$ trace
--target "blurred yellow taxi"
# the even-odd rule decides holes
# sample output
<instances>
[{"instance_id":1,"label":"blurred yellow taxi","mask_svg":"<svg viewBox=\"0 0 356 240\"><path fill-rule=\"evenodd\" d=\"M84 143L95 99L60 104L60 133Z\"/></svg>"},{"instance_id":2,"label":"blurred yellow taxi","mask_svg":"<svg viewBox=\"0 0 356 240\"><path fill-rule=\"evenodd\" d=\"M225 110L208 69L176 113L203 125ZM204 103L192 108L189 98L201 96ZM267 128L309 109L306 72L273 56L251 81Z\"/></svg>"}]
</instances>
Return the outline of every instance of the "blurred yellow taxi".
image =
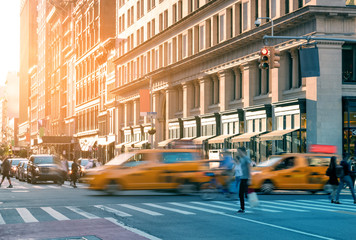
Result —
<instances>
[{"instance_id":1,"label":"blurred yellow taxi","mask_svg":"<svg viewBox=\"0 0 356 240\"><path fill-rule=\"evenodd\" d=\"M307 153L303 154L296 153L292 154L288 154L272 156L267 160L258 164L256 167L252 168L251 175L251 184L249 187L267 194L272 192L274 190L306 190L313 193L324 190L324 188L329 178L326 175L326 171L329 165L331 157L337 155L329 154Z\"/></svg>"},{"instance_id":2,"label":"blurred yellow taxi","mask_svg":"<svg viewBox=\"0 0 356 240\"><path fill-rule=\"evenodd\" d=\"M200 158L200 151L192 149L181 149L153 150L149 149L135 152L125 153L119 155L104 165L93 169L88 170L85 176L82 180L89 185L89 189L106 191L109 194L113 194L121 190L144 190L175 189L184 193L185 190L190 189L197 188L202 181L206 181L206 177L200 171L206 167L206 162Z\"/></svg>"}]
</instances>

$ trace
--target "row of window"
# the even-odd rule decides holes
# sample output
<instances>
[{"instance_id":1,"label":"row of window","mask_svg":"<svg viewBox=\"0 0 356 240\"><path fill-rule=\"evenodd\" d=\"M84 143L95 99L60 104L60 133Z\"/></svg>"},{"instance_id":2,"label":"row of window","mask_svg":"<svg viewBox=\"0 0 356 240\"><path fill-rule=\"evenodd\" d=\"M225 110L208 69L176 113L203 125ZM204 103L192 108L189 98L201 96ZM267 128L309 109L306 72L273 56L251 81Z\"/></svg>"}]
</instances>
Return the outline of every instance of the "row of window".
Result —
<instances>
[{"instance_id":1,"label":"row of window","mask_svg":"<svg viewBox=\"0 0 356 240\"><path fill-rule=\"evenodd\" d=\"M78 112L77 117L77 132L89 131L90 130L98 129L98 118L97 120L98 112L98 106L96 106L89 109L84 110L80 112Z\"/></svg>"}]
</instances>

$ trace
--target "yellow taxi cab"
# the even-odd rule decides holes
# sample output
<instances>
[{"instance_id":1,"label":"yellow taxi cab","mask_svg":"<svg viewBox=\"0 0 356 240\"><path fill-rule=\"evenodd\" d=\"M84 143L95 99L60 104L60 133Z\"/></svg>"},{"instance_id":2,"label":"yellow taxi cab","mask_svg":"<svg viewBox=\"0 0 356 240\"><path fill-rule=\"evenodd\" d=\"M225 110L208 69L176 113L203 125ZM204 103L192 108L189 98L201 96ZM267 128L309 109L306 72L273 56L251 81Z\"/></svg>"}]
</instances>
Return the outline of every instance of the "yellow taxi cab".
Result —
<instances>
[{"instance_id":1,"label":"yellow taxi cab","mask_svg":"<svg viewBox=\"0 0 356 240\"><path fill-rule=\"evenodd\" d=\"M326 175L326 171L329 165L332 156L339 157L335 154L313 153L308 153L302 154L298 153L272 156L267 160L258 164L257 166L252 168L251 175L251 184L249 187L267 194L272 192L274 190L305 190L314 193L318 191L323 191L326 184L329 178Z\"/></svg>"},{"instance_id":2,"label":"yellow taxi cab","mask_svg":"<svg viewBox=\"0 0 356 240\"><path fill-rule=\"evenodd\" d=\"M106 191L109 194L113 194L121 190L144 190L175 189L183 193L188 189L197 188L202 181L207 179L203 175L199 174L200 170L204 168L206 164L200 155L200 151L192 149L162 149L156 150L148 149L134 152L124 153L119 155L104 165L93 169L88 170L85 176L82 180L89 185L89 189Z\"/></svg>"}]
</instances>

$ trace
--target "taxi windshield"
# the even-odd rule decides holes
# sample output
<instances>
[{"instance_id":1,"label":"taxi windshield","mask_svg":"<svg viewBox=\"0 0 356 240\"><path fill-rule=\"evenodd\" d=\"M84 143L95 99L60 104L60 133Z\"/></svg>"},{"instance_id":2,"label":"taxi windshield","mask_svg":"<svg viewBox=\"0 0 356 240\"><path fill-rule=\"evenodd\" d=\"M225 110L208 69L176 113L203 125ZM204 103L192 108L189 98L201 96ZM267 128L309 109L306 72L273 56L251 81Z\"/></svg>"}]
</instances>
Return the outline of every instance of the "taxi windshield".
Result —
<instances>
[{"instance_id":1,"label":"taxi windshield","mask_svg":"<svg viewBox=\"0 0 356 240\"><path fill-rule=\"evenodd\" d=\"M131 158L136 154L133 153L125 153L121 154L117 156L105 164L106 165L120 165L125 162Z\"/></svg>"},{"instance_id":2,"label":"taxi windshield","mask_svg":"<svg viewBox=\"0 0 356 240\"><path fill-rule=\"evenodd\" d=\"M281 157L275 156L276 157L272 157L267 160L260 163L255 167L268 167L272 166L281 159Z\"/></svg>"}]
</instances>

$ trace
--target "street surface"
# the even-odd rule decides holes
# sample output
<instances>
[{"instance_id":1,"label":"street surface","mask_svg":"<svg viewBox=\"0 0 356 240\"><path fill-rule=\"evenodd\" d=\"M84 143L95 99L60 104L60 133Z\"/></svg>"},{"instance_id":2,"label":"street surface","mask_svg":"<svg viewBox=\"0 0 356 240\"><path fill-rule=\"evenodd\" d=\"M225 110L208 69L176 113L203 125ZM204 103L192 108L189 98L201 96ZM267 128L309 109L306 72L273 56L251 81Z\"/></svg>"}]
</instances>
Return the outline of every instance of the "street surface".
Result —
<instances>
[{"instance_id":1,"label":"street surface","mask_svg":"<svg viewBox=\"0 0 356 240\"><path fill-rule=\"evenodd\" d=\"M12 179L14 188L8 189L6 179L0 190L0 239L69 239L103 239L275 239L356 239L356 209L349 190L343 190L340 200L341 205L331 204L327 195L322 193L314 194L300 191L296 192L280 191L270 195L259 195L261 206L257 208L250 208L247 204L246 213L238 215L239 203L234 199L230 199L220 196L214 201L202 201L198 195L180 196L174 193L157 191L126 191L114 196L108 196L100 192L87 191L84 184L79 184L77 189L72 188L67 181L62 187L51 183L39 183L34 185Z\"/></svg>"}]
</instances>

